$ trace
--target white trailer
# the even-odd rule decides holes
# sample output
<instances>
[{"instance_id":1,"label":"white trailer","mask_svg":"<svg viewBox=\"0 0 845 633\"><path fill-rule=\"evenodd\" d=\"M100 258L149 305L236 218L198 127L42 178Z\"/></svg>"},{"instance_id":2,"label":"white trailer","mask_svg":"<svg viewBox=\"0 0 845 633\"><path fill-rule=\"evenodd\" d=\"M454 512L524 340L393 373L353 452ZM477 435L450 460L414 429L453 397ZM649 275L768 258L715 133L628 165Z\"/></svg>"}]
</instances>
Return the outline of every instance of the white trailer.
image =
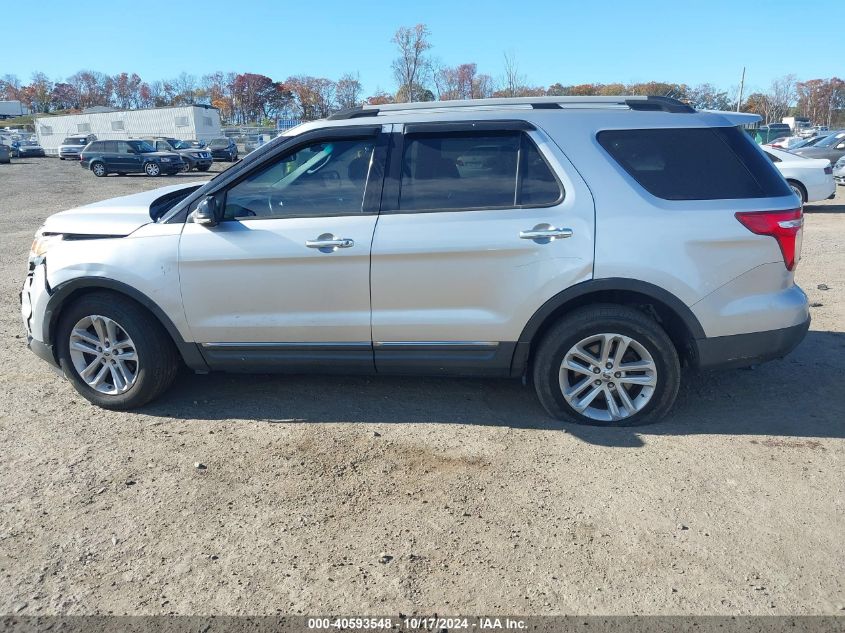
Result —
<instances>
[{"instance_id":1,"label":"white trailer","mask_svg":"<svg viewBox=\"0 0 845 633\"><path fill-rule=\"evenodd\" d=\"M0 101L0 119L13 118L22 116L30 113L29 109L18 100L13 100L9 101Z\"/></svg>"},{"instance_id":2,"label":"white trailer","mask_svg":"<svg viewBox=\"0 0 845 633\"><path fill-rule=\"evenodd\" d=\"M94 134L98 139L119 140L163 136L181 139L194 139L207 141L222 136L219 112L216 108L202 105L181 106L130 110L117 110L67 115L36 117L35 129L38 140L47 155L58 155L59 146L67 136Z\"/></svg>"}]
</instances>

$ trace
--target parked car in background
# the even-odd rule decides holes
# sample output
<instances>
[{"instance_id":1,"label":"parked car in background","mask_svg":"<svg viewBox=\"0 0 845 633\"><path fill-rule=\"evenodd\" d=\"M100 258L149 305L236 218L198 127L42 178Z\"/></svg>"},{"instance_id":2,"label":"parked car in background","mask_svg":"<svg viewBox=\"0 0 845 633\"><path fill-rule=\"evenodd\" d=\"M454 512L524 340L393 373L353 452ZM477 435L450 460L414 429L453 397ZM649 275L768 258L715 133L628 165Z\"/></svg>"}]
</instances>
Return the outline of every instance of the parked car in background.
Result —
<instances>
[{"instance_id":1,"label":"parked car in background","mask_svg":"<svg viewBox=\"0 0 845 633\"><path fill-rule=\"evenodd\" d=\"M192 139L187 140L183 140L179 141L179 149L202 149L207 148L207 144L203 141Z\"/></svg>"},{"instance_id":2,"label":"parked car in background","mask_svg":"<svg viewBox=\"0 0 845 633\"><path fill-rule=\"evenodd\" d=\"M792 153L764 146L764 151L787 181L793 191L801 200L802 204L809 202L816 202L834 197L836 189L832 173L832 168L829 160L805 158Z\"/></svg>"},{"instance_id":3,"label":"parked car in background","mask_svg":"<svg viewBox=\"0 0 845 633\"><path fill-rule=\"evenodd\" d=\"M149 176L158 176L162 174L174 174L184 170L185 164L180 155L174 152L161 152L147 142L142 140L112 141L93 141L83 149L80 159L81 168L88 169L97 177L103 177L111 173L122 175L130 173L145 173Z\"/></svg>"},{"instance_id":4,"label":"parked car in background","mask_svg":"<svg viewBox=\"0 0 845 633\"><path fill-rule=\"evenodd\" d=\"M786 136L778 139L770 143L766 144L769 147L773 147L779 149L789 150L803 144L805 140L800 136Z\"/></svg>"},{"instance_id":5,"label":"parked car in background","mask_svg":"<svg viewBox=\"0 0 845 633\"><path fill-rule=\"evenodd\" d=\"M9 164L11 161L11 146L1 143L0 144L0 163Z\"/></svg>"},{"instance_id":6,"label":"parked car in background","mask_svg":"<svg viewBox=\"0 0 845 633\"><path fill-rule=\"evenodd\" d=\"M65 138L62 142L59 148L59 157L61 160L70 159L79 159L82 151L89 143L96 140L96 136L92 134L88 135L76 135Z\"/></svg>"},{"instance_id":7,"label":"parked car in background","mask_svg":"<svg viewBox=\"0 0 845 633\"><path fill-rule=\"evenodd\" d=\"M20 141L15 141L12 145L12 151L15 157L45 157L45 152L42 146L35 141L29 140L22 140Z\"/></svg>"},{"instance_id":8,"label":"parked car in background","mask_svg":"<svg viewBox=\"0 0 845 633\"><path fill-rule=\"evenodd\" d=\"M213 162L212 156L210 151L203 148L201 149L183 146L181 140L167 137L157 137L150 139L144 139L156 148L157 151L164 152L174 152L179 154L182 158L186 165L186 171L191 171L195 169L198 171L207 171L211 166Z\"/></svg>"},{"instance_id":9,"label":"parked car in background","mask_svg":"<svg viewBox=\"0 0 845 633\"><path fill-rule=\"evenodd\" d=\"M802 135L809 136L825 136L829 134L829 130L828 126L822 125L816 125L818 126L813 126L802 131Z\"/></svg>"},{"instance_id":10,"label":"parked car in background","mask_svg":"<svg viewBox=\"0 0 845 633\"><path fill-rule=\"evenodd\" d=\"M208 146L214 160L226 160L232 162L238 159L238 150L237 146L233 140L226 138L218 138L210 141Z\"/></svg>"},{"instance_id":11,"label":"parked car in background","mask_svg":"<svg viewBox=\"0 0 845 633\"><path fill-rule=\"evenodd\" d=\"M813 146L828 136L826 134L821 136L814 136L805 138L799 143L791 147L788 151L793 151L800 148L805 147L811 147Z\"/></svg>"},{"instance_id":12,"label":"parked car in background","mask_svg":"<svg viewBox=\"0 0 845 633\"><path fill-rule=\"evenodd\" d=\"M608 427L657 421L670 410L678 392L682 365L705 368L750 366L787 355L804 337L810 321L807 297L793 280L801 249L803 216L795 195L773 165L738 126L756 121L756 116L731 112L698 112L674 98L624 97L550 97L457 101L432 110L430 102L363 106L303 125L260 148L212 180L143 192L52 215L36 233L21 294L21 314L29 348L46 362L59 366L84 399L113 410L139 407L170 387L182 363L197 371L385 373L530 377L541 404L553 418Z\"/></svg>"},{"instance_id":13,"label":"parked car in background","mask_svg":"<svg viewBox=\"0 0 845 633\"><path fill-rule=\"evenodd\" d=\"M837 184L841 186L845 186L845 157L843 157L838 160L834 166L833 170L833 174L834 180Z\"/></svg>"},{"instance_id":14,"label":"parked car in background","mask_svg":"<svg viewBox=\"0 0 845 633\"><path fill-rule=\"evenodd\" d=\"M831 164L835 164L841 156L845 156L845 131L839 131L828 136L812 146L796 149L793 153L810 158L820 158L829 160Z\"/></svg>"}]
</instances>

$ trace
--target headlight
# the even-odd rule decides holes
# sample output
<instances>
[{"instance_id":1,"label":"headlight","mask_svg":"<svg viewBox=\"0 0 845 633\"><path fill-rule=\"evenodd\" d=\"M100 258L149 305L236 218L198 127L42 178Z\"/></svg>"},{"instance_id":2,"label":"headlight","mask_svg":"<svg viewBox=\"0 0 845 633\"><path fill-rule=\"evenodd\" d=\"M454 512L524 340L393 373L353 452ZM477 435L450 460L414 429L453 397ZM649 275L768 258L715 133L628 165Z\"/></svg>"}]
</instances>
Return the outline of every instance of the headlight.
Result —
<instances>
[{"instance_id":1,"label":"headlight","mask_svg":"<svg viewBox=\"0 0 845 633\"><path fill-rule=\"evenodd\" d=\"M45 255L50 247L52 245L62 240L64 235L60 234L42 234L39 232L36 236L32 244L29 256L30 261L35 258L41 257Z\"/></svg>"}]
</instances>

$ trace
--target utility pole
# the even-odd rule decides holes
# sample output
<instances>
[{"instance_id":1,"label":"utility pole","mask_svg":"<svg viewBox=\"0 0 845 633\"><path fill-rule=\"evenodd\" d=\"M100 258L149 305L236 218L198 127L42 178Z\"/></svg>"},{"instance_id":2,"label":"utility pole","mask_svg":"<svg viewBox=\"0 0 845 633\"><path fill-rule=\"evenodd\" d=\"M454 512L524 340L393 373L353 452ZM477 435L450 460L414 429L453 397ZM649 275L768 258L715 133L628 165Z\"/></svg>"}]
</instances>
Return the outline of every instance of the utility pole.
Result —
<instances>
[{"instance_id":1,"label":"utility pole","mask_svg":"<svg viewBox=\"0 0 845 633\"><path fill-rule=\"evenodd\" d=\"M739 112L741 107L744 87L745 73L745 67L743 67L740 85L739 89L739 93L737 102L736 111Z\"/></svg>"}]
</instances>

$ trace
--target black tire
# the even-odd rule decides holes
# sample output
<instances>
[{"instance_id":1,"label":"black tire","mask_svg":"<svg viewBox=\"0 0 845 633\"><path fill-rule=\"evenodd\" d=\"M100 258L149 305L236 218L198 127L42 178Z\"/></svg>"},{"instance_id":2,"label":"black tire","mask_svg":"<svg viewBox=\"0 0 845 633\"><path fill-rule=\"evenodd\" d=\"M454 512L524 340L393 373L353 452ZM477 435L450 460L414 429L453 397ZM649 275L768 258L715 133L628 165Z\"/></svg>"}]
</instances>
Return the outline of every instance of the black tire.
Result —
<instances>
[{"instance_id":1,"label":"black tire","mask_svg":"<svg viewBox=\"0 0 845 633\"><path fill-rule=\"evenodd\" d=\"M806 189L803 184L795 180L789 179L787 181L791 188L799 197L801 201L802 206L806 204L808 195Z\"/></svg>"},{"instance_id":2,"label":"black tire","mask_svg":"<svg viewBox=\"0 0 845 633\"><path fill-rule=\"evenodd\" d=\"M625 306L610 304L597 304L578 309L565 316L548 331L539 344L532 364L533 380L539 400L549 414L557 419L583 424L602 426L631 426L655 423L668 413L676 398L680 382L680 363L675 347L667 334L657 322L639 310ZM601 421L581 414L565 400L560 381L560 369L564 358L572 347L586 338L601 333L620 334L631 338L642 346L651 356L657 371L657 381L650 399L641 409L628 417L613 421Z\"/></svg>"},{"instance_id":3,"label":"black tire","mask_svg":"<svg viewBox=\"0 0 845 633\"><path fill-rule=\"evenodd\" d=\"M117 172L117 175L120 176L126 176L126 173L124 172Z\"/></svg>"},{"instance_id":4,"label":"black tire","mask_svg":"<svg viewBox=\"0 0 845 633\"><path fill-rule=\"evenodd\" d=\"M197 171L202 172L206 172L210 169L210 165L202 165L204 166L199 166L197 167Z\"/></svg>"},{"instance_id":5,"label":"black tire","mask_svg":"<svg viewBox=\"0 0 845 633\"><path fill-rule=\"evenodd\" d=\"M108 175L108 172L105 166L105 164L100 161L95 161L90 164L90 169L96 177L104 177Z\"/></svg>"},{"instance_id":6,"label":"black tire","mask_svg":"<svg viewBox=\"0 0 845 633\"><path fill-rule=\"evenodd\" d=\"M66 159L64 157L60 157L60 160L63 161Z\"/></svg>"},{"instance_id":7,"label":"black tire","mask_svg":"<svg viewBox=\"0 0 845 633\"><path fill-rule=\"evenodd\" d=\"M81 395L95 405L108 409L123 410L139 407L160 395L170 387L178 371L179 359L172 340L158 321L134 301L116 293L106 292L98 292L85 295L63 310L59 320L56 342L59 361L66 376ZM137 359L135 383L122 394L111 395L102 393L87 384L74 366L70 353L70 332L82 318L92 315L104 316L118 323L134 342Z\"/></svg>"}]
</instances>

